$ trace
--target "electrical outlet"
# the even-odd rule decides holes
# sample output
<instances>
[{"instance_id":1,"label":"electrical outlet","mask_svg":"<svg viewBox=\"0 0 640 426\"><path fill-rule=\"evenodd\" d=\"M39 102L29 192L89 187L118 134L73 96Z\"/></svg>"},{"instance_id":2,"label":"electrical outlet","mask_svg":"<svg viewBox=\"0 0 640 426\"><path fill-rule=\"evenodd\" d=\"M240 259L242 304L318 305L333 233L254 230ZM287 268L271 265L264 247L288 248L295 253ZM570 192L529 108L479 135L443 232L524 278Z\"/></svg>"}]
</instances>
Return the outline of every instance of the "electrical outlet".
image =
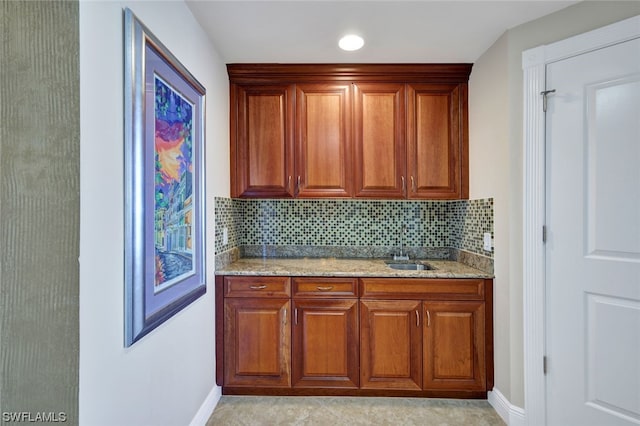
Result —
<instances>
[{"instance_id":1,"label":"electrical outlet","mask_svg":"<svg viewBox=\"0 0 640 426\"><path fill-rule=\"evenodd\" d=\"M226 228L223 228L223 244L228 244L228 228L224 227Z\"/></svg>"},{"instance_id":2,"label":"electrical outlet","mask_svg":"<svg viewBox=\"0 0 640 426\"><path fill-rule=\"evenodd\" d=\"M492 250L492 242L491 233L484 233L483 243L484 247L484 250L487 251L491 252Z\"/></svg>"}]
</instances>

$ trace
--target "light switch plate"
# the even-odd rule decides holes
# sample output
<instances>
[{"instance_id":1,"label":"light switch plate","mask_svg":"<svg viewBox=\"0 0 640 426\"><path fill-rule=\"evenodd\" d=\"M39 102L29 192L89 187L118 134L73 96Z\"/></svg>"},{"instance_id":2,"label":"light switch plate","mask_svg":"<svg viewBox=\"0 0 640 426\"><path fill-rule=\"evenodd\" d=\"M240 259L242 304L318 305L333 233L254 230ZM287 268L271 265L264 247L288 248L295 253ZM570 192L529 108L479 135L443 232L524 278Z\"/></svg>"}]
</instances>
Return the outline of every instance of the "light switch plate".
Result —
<instances>
[{"instance_id":1,"label":"light switch plate","mask_svg":"<svg viewBox=\"0 0 640 426\"><path fill-rule=\"evenodd\" d=\"M223 244L228 244L228 228L224 227L226 228L223 228Z\"/></svg>"},{"instance_id":2,"label":"light switch plate","mask_svg":"<svg viewBox=\"0 0 640 426\"><path fill-rule=\"evenodd\" d=\"M484 233L483 241L484 245L484 250L489 252L492 251L492 242L491 233Z\"/></svg>"}]
</instances>

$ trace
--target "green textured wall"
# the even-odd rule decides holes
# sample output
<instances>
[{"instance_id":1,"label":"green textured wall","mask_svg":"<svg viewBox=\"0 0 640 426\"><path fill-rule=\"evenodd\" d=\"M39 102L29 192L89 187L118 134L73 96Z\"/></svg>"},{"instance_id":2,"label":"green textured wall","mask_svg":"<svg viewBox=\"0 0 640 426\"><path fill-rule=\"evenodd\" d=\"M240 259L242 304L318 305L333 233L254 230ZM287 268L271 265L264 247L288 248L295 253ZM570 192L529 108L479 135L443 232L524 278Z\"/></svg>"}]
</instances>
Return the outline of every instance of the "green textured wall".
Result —
<instances>
[{"instance_id":1,"label":"green textured wall","mask_svg":"<svg viewBox=\"0 0 640 426\"><path fill-rule=\"evenodd\" d=\"M77 1L0 1L0 241L0 358L1 362L0 389L0 422L10 424L20 416L21 421L46 420L41 424L78 423L79 272L79 160L80 156L79 101L79 6Z\"/></svg>"}]
</instances>

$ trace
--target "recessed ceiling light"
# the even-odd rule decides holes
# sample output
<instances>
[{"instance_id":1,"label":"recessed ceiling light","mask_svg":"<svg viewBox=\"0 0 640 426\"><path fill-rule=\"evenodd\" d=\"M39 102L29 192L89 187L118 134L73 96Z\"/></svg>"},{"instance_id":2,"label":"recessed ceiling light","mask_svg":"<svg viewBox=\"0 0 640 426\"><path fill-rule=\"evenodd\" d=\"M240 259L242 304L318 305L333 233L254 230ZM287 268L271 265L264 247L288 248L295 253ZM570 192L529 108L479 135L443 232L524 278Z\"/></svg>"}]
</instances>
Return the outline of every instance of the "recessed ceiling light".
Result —
<instances>
[{"instance_id":1,"label":"recessed ceiling light","mask_svg":"<svg viewBox=\"0 0 640 426\"><path fill-rule=\"evenodd\" d=\"M349 34L341 38L338 43L340 48L346 51L354 51L360 49L364 44L363 38L357 35L353 34Z\"/></svg>"}]
</instances>

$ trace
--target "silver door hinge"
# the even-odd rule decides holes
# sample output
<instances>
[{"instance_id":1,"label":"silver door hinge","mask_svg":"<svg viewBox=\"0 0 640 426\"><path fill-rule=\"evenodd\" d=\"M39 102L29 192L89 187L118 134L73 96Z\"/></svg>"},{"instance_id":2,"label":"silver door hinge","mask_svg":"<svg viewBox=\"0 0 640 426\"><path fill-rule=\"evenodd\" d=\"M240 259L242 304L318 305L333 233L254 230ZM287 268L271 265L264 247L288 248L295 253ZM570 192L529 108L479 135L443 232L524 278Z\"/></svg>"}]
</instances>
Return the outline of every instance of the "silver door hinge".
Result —
<instances>
[{"instance_id":1,"label":"silver door hinge","mask_svg":"<svg viewBox=\"0 0 640 426\"><path fill-rule=\"evenodd\" d=\"M547 239L547 230L546 226L543 225L542 230L542 239L543 243L546 243Z\"/></svg>"},{"instance_id":2,"label":"silver door hinge","mask_svg":"<svg viewBox=\"0 0 640 426\"><path fill-rule=\"evenodd\" d=\"M556 92L555 88L551 90L546 90L539 93L543 96L543 112L546 112L547 110L547 97L548 95Z\"/></svg>"},{"instance_id":3,"label":"silver door hinge","mask_svg":"<svg viewBox=\"0 0 640 426\"><path fill-rule=\"evenodd\" d=\"M547 358L545 355L543 358L543 372L546 376L547 372Z\"/></svg>"}]
</instances>

